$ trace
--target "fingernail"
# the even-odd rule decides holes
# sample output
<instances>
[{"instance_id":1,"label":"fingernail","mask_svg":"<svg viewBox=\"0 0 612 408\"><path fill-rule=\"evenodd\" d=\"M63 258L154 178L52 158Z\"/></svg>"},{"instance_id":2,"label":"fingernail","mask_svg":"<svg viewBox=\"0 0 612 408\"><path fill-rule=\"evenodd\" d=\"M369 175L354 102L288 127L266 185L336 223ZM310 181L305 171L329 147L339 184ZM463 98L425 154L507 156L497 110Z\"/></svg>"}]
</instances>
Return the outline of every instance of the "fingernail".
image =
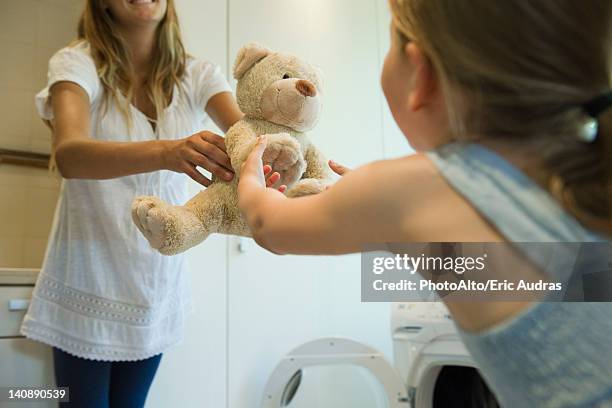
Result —
<instances>
[{"instance_id":1,"label":"fingernail","mask_svg":"<svg viewBox=\"0 0 612 408\"><path fill-rule=\"evenodd\" d=\"M330 165L336 165L336 162L332 160L329 160Z\"/></svg>"},{"instance_id":2,"label":"fingernail","mask_svg":"<svg viewBox=\"0 0 612 408\"><path fill-rule=\"evenodd\" d=\"M229 181L233 178L233 175L230 173L225 173L225 179Z\"/></svg>"},{"instance_id":3,"label":"fingernail","mask_svg":"<svg viewBox=\"0 0 612 408\"><path fill-rule=\"evenodd\" d=\"M258 142L261 143L265 142L266 138L266 135L260 135L258 138Z\"/></svg>"}]
</instances>

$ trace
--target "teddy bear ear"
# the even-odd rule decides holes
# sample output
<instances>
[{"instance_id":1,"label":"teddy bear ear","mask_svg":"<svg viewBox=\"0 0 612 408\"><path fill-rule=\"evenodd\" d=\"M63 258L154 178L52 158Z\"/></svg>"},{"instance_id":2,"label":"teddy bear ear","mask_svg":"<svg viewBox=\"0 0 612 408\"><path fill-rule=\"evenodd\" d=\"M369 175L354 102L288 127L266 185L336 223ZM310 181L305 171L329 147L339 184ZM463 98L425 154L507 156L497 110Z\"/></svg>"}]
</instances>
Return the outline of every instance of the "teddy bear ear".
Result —
<instances>
[{"instance_id":1,"label":"teddy bear ear","mask_svg":"<svg viewBox=\"0 0 612 408\"><path fill-rule=\"evenodd\" d=\"M257 63L272 53L270 50L263 46L255 43L251 43L242 47L237 56L234 67L233 73L235 80L240 80L246 73L250 69Z\"/></svg>"}]
</instances>

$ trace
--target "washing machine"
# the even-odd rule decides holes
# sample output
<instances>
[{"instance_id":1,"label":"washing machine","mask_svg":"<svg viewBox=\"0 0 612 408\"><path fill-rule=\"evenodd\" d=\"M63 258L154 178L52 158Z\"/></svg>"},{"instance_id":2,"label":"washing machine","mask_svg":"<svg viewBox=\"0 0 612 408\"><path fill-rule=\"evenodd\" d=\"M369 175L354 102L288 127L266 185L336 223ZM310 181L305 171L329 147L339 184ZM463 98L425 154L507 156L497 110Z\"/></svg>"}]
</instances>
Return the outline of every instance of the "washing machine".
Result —
<instances>
[{"instance_id":1,"label":"washing machine","mask_svg":"<svg viewBox=\"0 0 612 408\"><path fill-rule=\"evenodd\" d=\"M381 352L369 346L350 339L333 337L316 339L295 348L278 363L268 380L263 397L262 408L289 408L306 406L314 408L337 408L339 403L297 403L298 396L305 393L303 385L310 369L314 367L358 367L376 382L381 398L367 402L362 398L359 403L352 402L350 406L369 408L387 407L392 408L447 408L462 407L494 408L498 407L497 401L480 375L475 364L460 339L455 326L445 306L439 302L420 302L416 303L397 303L392 305L391 320L394 360L392 365ZM325 382L328 389L340 380L338 372ZM337 391L345 395L353 393L345 389ZM308 393L318 392L309 386Z\"/></svg>"}]
</instances>

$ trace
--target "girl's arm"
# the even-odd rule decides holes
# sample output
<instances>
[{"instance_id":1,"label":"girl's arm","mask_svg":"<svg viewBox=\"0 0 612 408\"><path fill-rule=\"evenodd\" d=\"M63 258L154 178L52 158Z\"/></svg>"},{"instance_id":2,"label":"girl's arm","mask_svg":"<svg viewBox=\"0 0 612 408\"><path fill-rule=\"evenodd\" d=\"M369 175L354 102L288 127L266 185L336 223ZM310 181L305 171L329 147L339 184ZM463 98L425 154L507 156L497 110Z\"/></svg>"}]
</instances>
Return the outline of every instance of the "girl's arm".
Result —
<instances>
[{"instance_id":1,"label":"girl's arm","mask_svg":"<svg viewBox=\"0 0 612 408\"><path fill-rule=\"evenodd\" d=\"M412 167L411 160L403 159L373 163L347 173L341 180L328 190L317 195L294 199L288 199L277 191L266 189L261 166L261 159L265 146L265 137L262 137L245 163L242 172L238 190L240 207L255 239L261 246L275 253L310 254L338 254L362 251L363 244L385 242L404 241L408 237L403 233L402 223L409 204L408 186L424 175L413 172L414 176L406 177L406 167ZM401 172L401 185L392 182L398 179Z\"/></svg>"},{"instance_id":2,"label":"girl's arm","mask_svg":"<svg viewBox=\"0 0 612 408\"><path fill-rule=\"evenodd\" d=\"M210 132L202 132L181 140L162 140L139 142L117 142L94 140L89 136L90 120L88 95L80 86L70 82L57 82L51 89L51 100L54 116L53 127L53 145L57 167L63 177L68 178L95 179L108 179L164 169L185 173L202 185L208 186L211 182L197 170L196 166L203 167L223 179L229 180L234 176L226 153L223 138Z\"/></svg>"}]
</instances>

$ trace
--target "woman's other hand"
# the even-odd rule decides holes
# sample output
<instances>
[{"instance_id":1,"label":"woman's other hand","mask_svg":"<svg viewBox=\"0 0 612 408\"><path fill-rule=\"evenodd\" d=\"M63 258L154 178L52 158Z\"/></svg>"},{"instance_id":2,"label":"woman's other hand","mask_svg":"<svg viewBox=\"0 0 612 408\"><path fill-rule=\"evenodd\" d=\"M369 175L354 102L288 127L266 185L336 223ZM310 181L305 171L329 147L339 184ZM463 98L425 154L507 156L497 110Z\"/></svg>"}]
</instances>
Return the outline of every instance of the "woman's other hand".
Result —
<instances>
[{"instance_id":1,"label":"woman's other hand","mask_svg":"<svg viewBox=\"0 0 612 408\"><path fill-rule=\"evenodd\" d=\"M223 137L208 131L202 131L184 139L172 141L165 156L166 168L176 172L185 173L195 181L207 187L211 184L211 180L206 177L199 172L196 167L201 167L223 180L228 181L233 180L234 174L230 160L227 154Z\"/></svg>"}]
</instances>

